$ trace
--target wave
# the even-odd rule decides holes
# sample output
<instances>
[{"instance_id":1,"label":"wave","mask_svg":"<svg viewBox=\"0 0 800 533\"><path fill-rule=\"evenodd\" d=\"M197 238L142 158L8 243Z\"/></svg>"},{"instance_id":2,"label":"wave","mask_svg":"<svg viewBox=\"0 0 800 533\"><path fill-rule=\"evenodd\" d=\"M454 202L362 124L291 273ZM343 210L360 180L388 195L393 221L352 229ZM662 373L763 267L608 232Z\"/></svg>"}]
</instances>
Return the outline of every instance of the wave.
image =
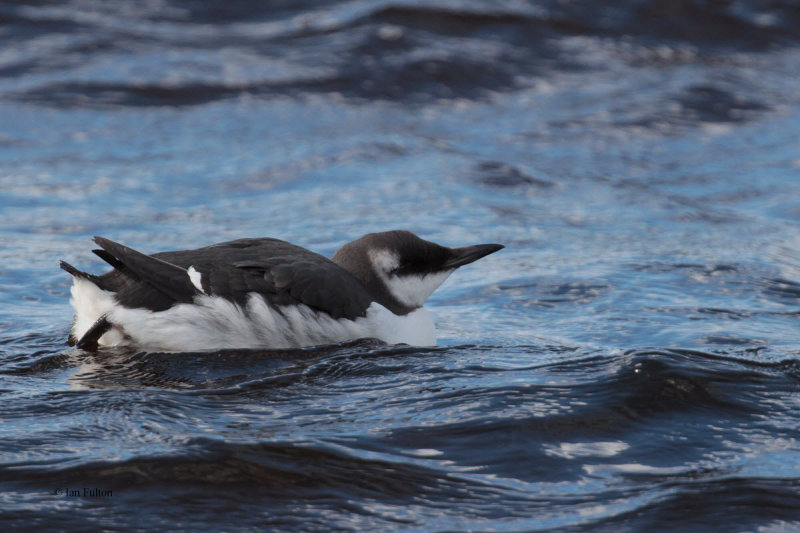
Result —
<instances>
[{"instance_id":1,"label":"wave","mask_svg":"<svg viewBox=\"0 0 800 533\"><path fill-rule=\"evenodd\" d=\"M38 105L65 107L193 106L233 98L280 98L329 93L355 99L386 100L422 104L439 100L491 98L493 94L522 88L561 73L596 70L604 64L655 65L658 58L680 64L702 64L708 56L738 52L771 52L777 47L795 47L800 41L800 10L793 2L757 2L742 6L694 1L672 3L668 9L655 0L611 7L591 2L518 5L515 9L446 3L430 5L350 3L274 7L237 4L211 7L176 0L146 8L109 10L93 2L76 1L70 6L5 5L0 11L14 46L0 64L0 77L16 80L4 92L6 97ZM741 120L764 111L766 105L745 95L731 94L726 86L705 85L693 87L671 97L683 109L679 119L722 121ZM109 64L123 75L109 78Z\"/></svg>"},{"instance_id":2,"label":"wave","mask_svg":"<svg viewBox=\"0 0 800 533\"><path fill-rule=\"evenodd\" d=\"M542 529L557 523L574 530L659 529L677 518L701 528L735 504L743 523L754 524L768 516L787 521L798 519L797 472L766 468L758 457L783 453L799 438L797 416L800 362L795 356L769 361L739 347L715 353L667 348L639 348L613 355L560 346L453 346L430 349L388 346L367 340L339 345L287 351L228 351L200 354L169 354L118 352L49 354L21 367L19 361L0 369L8 375L42 379L55 372L70 372L75 390L42 391L16 406L7 401L0 413L6 427L22 431L2 445L16 450L0 466L9 512L0 520L10 525L32 516L24 503L35 496L52 504L57 495L42 492L60 487L95 487L118 494L117 516L132 516L139 505L148 505L150 525L168 521L168 502L153 495L179 493L184 498L262 510L250 516L236 515L245 525L279 513L293 525L309 520L340 527L354 511L366 527L419 527L455 514L472 527ZM60 499L62 507L40 514L47 524L96 503L89 499ZM316 502L312 509L297 502Z\"/></svg>"}]
</instances>

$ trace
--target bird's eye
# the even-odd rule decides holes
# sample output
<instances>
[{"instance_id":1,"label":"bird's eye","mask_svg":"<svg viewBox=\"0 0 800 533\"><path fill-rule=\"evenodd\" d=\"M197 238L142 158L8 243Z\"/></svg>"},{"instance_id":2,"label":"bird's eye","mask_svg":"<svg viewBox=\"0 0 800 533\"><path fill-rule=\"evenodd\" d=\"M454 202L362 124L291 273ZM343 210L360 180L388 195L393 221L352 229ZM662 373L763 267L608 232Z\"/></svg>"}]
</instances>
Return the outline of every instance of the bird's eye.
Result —
<instances>
[{"instance_id":1,"label":"bird's eye","mask_svg":"<svg viewBox=\"0 0 800 533\"><path fill-rule=\"evenodd\" d=\"M389 271L390 276L391 275L396 275L400 273L407 265L404 263L400 263L396 265Z\"/></svg>"}]
</instances>

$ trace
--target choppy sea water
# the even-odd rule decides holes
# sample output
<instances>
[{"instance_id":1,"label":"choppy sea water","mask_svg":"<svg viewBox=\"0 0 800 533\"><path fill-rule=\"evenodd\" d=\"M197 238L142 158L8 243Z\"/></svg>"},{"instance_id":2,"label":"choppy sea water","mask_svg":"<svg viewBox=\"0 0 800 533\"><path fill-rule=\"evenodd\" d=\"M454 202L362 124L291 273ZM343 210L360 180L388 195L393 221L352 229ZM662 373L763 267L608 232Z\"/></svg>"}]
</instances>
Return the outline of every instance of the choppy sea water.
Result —
<instances>
[{"instance_id":1,"label":"choppy sea water","mask_svg":"<svg viewBox=\"0 0 800 533\"><path fill-rule=\"evenodd\" d=\"M0 3L0 523L4 530L169 530L545 531L800 531L800 147L800 7L794 2L503 2L126 2L73 1ZM148 252L195 247L243 236L275 236L326 254L366 232L404 227L447 246L501 241L507 248L456 273L431 299L440 346L423 349L364 341L293 351L166 354L109 350L90 355L67 347L69 277L57 267L60 259L97 272L105 267L89 253L97 233Z\"/></svg>"}]
</instances>

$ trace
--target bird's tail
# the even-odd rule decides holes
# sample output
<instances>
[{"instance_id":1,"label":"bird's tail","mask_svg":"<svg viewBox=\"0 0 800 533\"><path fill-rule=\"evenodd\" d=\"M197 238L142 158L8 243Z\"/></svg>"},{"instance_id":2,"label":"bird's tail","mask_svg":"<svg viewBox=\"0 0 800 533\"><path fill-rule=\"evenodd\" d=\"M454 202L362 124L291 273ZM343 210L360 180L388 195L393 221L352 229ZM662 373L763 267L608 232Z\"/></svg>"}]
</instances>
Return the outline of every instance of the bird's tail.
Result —
<instances>
[{"instance_id":1,"label":"bird's tail","mask_svg":"<svg viewBox=\"0 0 800 533\"><path fill-rule=\"evenodd\" d=\"M87 280L97 285L98 280L98 276L81 271L76 268L68 263L64 261L60 261L60 268L64 270L73 276L73 277Z\"/></svg>"},{"instance_id":2,"label":"bird's tail","mask_svg":"<svg viewBox=\"0 0 800 533\"><path fill-rule=\"evenodd\" d=\"M94 351L98 349L98 341L101 336L111 329L112 325L108 320L105 314L96 319L86 331L78 333L76 326L78 319L77 313L67 341L70 346L75 346L80 349ZM79 270L65 261L60 261L60 268L72 275L77 280L85 280L100 288L99 277ZM80 309L76 306L76 312L81 313ZM85 321L88 317L82 318L81 322Z\"/></svg>"}]
</instances>

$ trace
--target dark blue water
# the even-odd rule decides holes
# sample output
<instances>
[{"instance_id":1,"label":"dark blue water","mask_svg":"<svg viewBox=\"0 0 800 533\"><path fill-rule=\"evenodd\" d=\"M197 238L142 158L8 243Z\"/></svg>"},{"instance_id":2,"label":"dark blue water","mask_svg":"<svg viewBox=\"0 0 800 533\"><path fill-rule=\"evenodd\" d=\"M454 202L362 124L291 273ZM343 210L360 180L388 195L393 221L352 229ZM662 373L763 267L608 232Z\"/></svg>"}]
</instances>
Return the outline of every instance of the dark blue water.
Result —
<instances>
[{"instance_id":1,"label":"dark blue water","mask_svg":"<svg viewBox=\"0 0 800 533\"><path fill-rule=\"evenodd\" d=\"M434 2L110 2L75 0L62 3L0 3L0 525L3 530L274 530L299 531L800 531L800 5L793 1ZM95 272L105 268L89 253L97 233L148 252L195 247L243 236L276 236L326 254L366 232L403 227L444 245L503 242L508 248L456 273L429 301L440 334L437 348L392 347L369 341L295 351L167 354L108 351L90 354L68 348L70 278L57 268L60 258Z\"/></svg>"}]
</instances>

